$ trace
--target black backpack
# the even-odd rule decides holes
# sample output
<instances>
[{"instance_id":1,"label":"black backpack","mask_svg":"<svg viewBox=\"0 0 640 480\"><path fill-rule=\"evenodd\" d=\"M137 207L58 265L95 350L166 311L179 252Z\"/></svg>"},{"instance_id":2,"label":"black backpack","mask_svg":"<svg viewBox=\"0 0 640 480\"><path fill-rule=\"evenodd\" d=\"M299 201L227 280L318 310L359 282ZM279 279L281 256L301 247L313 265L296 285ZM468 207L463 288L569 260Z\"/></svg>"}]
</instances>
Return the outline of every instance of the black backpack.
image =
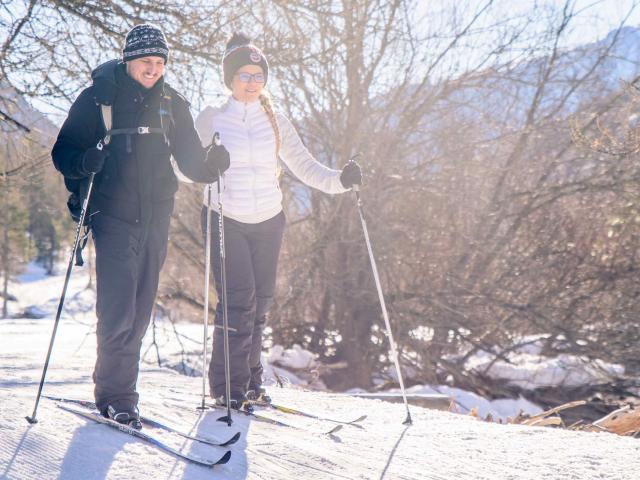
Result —
<instances>
[{"instance_id":1,"label":"black backpack","mask_svg":"<svg viewBox=\"0 0 640 480\"><path fill-rule=\"evenodd\" d=\"M104 138L98 141L98 148L107 148L112 136L123 134L129 135L152 134L163 134L167 145L171 144L170 139L174 124L171 103L172 99L169 89L165 88L162 94L160 109L170 118L167 126L162 121L163 115L160 116L162 128L143 126L133 128L113 129L113 116L112 105L95 100L100 107L101 118L105 134ZM74 178L64 177L65 186L70 194L67 200L67 207L74 222L78 223L81 217L83 205L89 189L89 178ZM83 266L82 250L86 245L90 228L91 217L98 212L93 212L88 204L83 224L84 234L76 254L76 265ZM95 71L106 68L112 68L120 61L112 60L98 67ZM172 157L172 164L176 173L180 174L176 164Z\"/></svg>"},{"instance_id":2,"label":"black backpack","mask_svg":"<svg viewBox=\"0 0 640 480\"><path fill-rule=\"evenodd\" d=\"M89 178L74 178L64 177L65 188L70 192L67 202L67 207L74 222L77 223L80 221L84 199L86 198L88 192L89 182ZM106 136L97 143L103 148L107 147L110 141L110 133L112 125L112 109L111 105L100 104L101 117ZM83 224L84 227L89 227L92 214L89 205ZM87 236L85 234L80 251L86 243Z\"/></svg>"}]
</instances>

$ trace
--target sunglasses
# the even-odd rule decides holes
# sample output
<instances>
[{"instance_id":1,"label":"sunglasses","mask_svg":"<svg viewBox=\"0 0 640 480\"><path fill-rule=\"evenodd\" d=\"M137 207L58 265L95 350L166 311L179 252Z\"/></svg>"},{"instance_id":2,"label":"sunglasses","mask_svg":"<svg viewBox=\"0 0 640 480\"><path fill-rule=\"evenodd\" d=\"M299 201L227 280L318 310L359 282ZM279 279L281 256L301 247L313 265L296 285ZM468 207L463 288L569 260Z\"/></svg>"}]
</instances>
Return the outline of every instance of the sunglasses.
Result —
<instances>
[{"instance_id":1,"label":"sunglasses","mask_svg":"<svg viewBox=\"0 0 640 480\"><path fill-rule=\"evenodd\" d=\"M263 73L252 74L244 72L236 74L236 75L242 83L248 83L253 80L256 83L264 83L265 81L265 77Z\"/></svg>"}]
</instances>

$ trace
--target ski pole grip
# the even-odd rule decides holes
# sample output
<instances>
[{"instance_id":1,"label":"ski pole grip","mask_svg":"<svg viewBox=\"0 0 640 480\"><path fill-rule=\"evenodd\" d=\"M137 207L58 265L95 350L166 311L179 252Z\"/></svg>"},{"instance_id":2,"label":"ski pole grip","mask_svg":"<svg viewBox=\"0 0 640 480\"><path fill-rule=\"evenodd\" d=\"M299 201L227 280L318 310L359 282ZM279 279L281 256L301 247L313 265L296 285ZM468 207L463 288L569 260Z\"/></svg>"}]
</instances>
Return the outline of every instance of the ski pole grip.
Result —
<instances>
[{"instance_id":1,"label":"ski pole grip","mask_svg":"<svg viewBox=\"0 0 640 480\"><path fill-rule=\"evenodd\" d=\"M355 163L355 160L361 156L363 154L360 152L358 152L349 159L348 162L350 164ZM353 184L351 188L353 192L359 192L360 190L360 184Z\"/></svg>"}]
</instances>

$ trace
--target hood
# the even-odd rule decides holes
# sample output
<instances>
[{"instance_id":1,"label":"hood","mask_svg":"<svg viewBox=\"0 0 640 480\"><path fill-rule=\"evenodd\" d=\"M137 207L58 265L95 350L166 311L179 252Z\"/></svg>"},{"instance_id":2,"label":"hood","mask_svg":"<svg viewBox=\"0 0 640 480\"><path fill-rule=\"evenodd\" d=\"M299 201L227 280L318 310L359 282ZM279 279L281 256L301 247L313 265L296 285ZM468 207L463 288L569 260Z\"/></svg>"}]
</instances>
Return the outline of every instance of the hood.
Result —
<instances>
[{"instance_id":1,"label":"hood","mask_svg":"<svg viewBox=\"0 0 640 480\"><path fill-rule=\"evenodd\" d=\"M111 60L100 65L93 70L91 76L94 88L94 97L97 103L107 105L112 105L115 99L117 87L116 76L116 68L124 68L124 63L120 60Z\"/></svg>"}]
</instances>

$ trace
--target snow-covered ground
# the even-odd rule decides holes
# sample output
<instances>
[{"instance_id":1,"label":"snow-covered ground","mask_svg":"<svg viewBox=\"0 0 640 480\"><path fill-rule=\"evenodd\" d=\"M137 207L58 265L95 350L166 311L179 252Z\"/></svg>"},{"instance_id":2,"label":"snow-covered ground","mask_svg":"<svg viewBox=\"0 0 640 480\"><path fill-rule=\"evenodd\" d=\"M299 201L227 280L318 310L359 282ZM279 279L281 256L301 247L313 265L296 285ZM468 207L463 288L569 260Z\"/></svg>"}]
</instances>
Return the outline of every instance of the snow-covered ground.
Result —
<instances>
[{"instance_id":1,"label":"snow-covered ground","mask_svg":"<svg viewBox=\"0 0 640 480\"><path fill-rule=\"evenodd\" d=\"M484 373L493 378L506 381L511 384L529 390L541 387L556 386L576 387L584 385L604 383L614 378L624 376L625 371L623 366L600 361L595 361L577 356L564 354L551 358L545 357L541 354L544 337L532 337L523 340L523 346L514 351L505 354L507 362L485 352L477 353L466 362L468 369Z\"/></svg>"},{"instance_id":2,"label":"snow-covered ground","mask_svg":"<svg viewBox=\"0 0 640 480\"><path fill-rule=\"evenodd\" d=\"M636 479L640 470L640 443L636 440L613 435L484 423L467 416L412 407L413 427L401 425L405 415L403 405L322 392L311 392L296 386L270 389L276 402L317 413L348 419L367 413L362 429L347 427L332 435L324 434L332 425L275 412L268 415L303 428L297 429L265 425L236 415L232 428L215 420L223 413L217 410L197 411L202 391L202 378L179 374L179 365L190 364L196 371L201 367L196 360L202 331L197 325L177 325L178 336L169 322L157 321L155 333L162 363L173 368L157 367L155 348L151 347L152 329L145 340L146 361L142 365L139 385L141 413L163 420L186 431L214 437L228 437L230 432L241 431L241 440L231 447L232 461L213 470L187 463L144 442L59 409L52 400L42 399L38 411L39 424L31 425L23 418L32 412L63 277L44 277L34 268L10 288L19 303L12 302L12 311L17 314L33 304L46 316L38 320L19 318L0 320L0 479L195 479L403 479ZM83 290L88 278L82 271L72 277L65 314L61 321L45 387L45 394L92 399L91 373L95 357L95 320L92 312L94 297L90 290ZM209 458L218 458L225 449L202 445L146 429L174 447ZM452 394L478 407L484 400L439 387L441 393ZM422 393L430 393L429 387L413 389ZM502 413L513 410L513 402ZM281 359L284 352L272 355Z\"/></svg>"}]
</instances>

